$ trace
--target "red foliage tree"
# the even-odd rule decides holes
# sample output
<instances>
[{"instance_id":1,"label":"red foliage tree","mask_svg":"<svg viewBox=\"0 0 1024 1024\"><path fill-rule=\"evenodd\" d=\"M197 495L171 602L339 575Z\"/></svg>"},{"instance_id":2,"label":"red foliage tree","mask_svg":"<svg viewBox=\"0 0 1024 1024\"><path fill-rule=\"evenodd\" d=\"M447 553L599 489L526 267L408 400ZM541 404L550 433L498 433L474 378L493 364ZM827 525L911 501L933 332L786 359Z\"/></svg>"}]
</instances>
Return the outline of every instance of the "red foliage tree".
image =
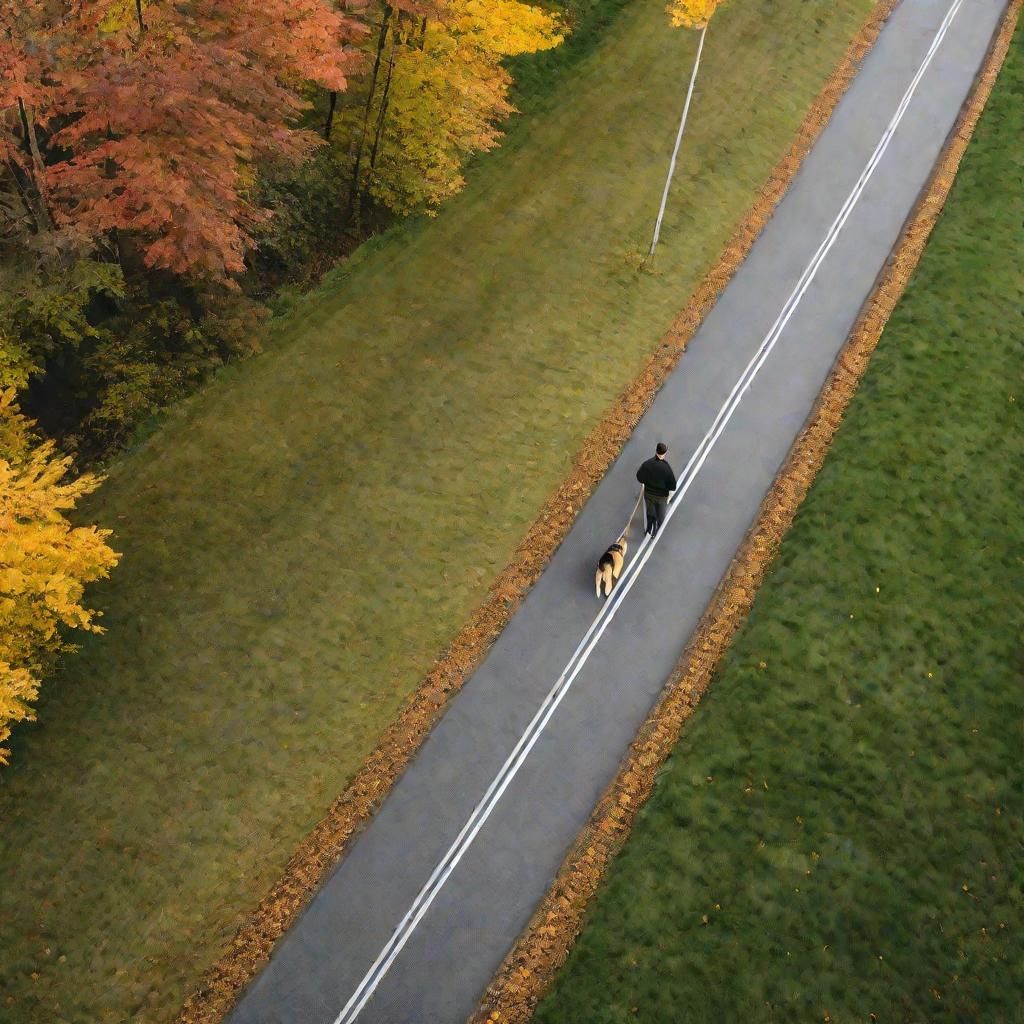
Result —
<instances>
[{"instance_id":1,"label":"red foliage tree","mask_svg":"<svg viewBox=\"0 0 1024 1024\"><path fill-rule=\"evenodd\" d=\"M298 162L316 142L316 134L298 127L298 117L307 105L301 88L311 82L333 90L343 89L359 53L350 45L364 30L356 19L338 12L328 0L189 0L183 3L150 3L145 0L22 0L0 16L0 109L4 131L0 150L40 231L46 216L79 236L95 239L123 231L139 238L146 265L221 278L241 271L251 229L264 214L246 198L257 160Z\"/></svg>"}]
</instances>

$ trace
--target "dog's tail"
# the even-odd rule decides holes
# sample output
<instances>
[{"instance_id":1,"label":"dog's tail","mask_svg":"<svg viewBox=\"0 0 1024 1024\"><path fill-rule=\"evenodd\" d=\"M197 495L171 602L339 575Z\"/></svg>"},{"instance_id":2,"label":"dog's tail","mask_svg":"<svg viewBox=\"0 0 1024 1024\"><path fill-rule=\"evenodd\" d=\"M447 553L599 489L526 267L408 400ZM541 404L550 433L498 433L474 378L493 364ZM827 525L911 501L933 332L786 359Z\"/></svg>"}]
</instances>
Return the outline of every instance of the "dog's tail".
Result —
<instances>
[{"instance_id":1,"label":"dog's tail","mask_svg":"<svg viewBox=\"0 0 1024 1024\"><path fill-rule=\"evenodd\" d=\"M602 582L604 584L605 592L605 596L610 596L613 583L613 574L611 565L606 565L601 567L597 570L595 578L596 596L601 597Z\"/></svg>"}]
</instances>

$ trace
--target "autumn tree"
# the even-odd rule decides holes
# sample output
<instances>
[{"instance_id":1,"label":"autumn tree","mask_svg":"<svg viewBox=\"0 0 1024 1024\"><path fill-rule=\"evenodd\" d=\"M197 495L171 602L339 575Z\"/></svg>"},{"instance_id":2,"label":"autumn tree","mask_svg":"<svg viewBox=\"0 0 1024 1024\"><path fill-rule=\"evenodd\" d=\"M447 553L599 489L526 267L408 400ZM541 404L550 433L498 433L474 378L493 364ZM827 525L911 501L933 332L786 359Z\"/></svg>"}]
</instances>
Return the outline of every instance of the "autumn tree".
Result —
<instances>
[{"instance_id":1,"label":"autumn tree","mask_svg":"<svg viewBox=\"0 0 1024 1024\"><path fill-rule=\"evenodd\" d=\"M316 134L299 126L298 117L308 105L301 88L307 81L342 90L359 56L351 45L362 26L327 0L188 0L182 3L157 3L144 0L29 0L4 7L0 17L0 153L4 163L0 230L37 236L59 231L78 246L137 244L143 265L222 279L241 271L252 228L266 215L248 199L256 167L261 160L297 163L316 145Z\"/></svg>"},{"instance_id":2,"label":"autumn tree","mask_svg":"<svg viewBox=\"0 0 1024 1024\"><path fill-rule=\"evenodd\" d=\"M494 148L501 134L499 126L514 109L507 99L512 78L502 63L506 57L552 48L563 40L556 19L536 7L513 0L436 0L430 13L385 5L383 25L391 27L388 37L381 31L375 57L375 80L364 115L353 186L355 193L365 192L390 209L403 213L422 208L433 209L464 186L462 172L469 155Z\"/></svg>"},{"instance_id":3,"label":"autumn tree","mask_svg":"<svg viewBox=\"0 0 1024 1024\"><path fill-rule=\"evenodd\" d=\"M16 408L13 388L0 392L0 745L9 737L11 724L33 718L32 705L38 694L41 675L59 653L72 649L65 634L70 630L101 632L96 612L83 605L84 585L106 576L120 557L105 543L110 532L93 526L73 527L65 516L83 496L94 490L99 481L93 475L69 480L70 459L57 457L52 442L38 442L31 434L31 424ZM5 763L10 751L0 746L0 763Z\"/></svg>"}]
</instances>

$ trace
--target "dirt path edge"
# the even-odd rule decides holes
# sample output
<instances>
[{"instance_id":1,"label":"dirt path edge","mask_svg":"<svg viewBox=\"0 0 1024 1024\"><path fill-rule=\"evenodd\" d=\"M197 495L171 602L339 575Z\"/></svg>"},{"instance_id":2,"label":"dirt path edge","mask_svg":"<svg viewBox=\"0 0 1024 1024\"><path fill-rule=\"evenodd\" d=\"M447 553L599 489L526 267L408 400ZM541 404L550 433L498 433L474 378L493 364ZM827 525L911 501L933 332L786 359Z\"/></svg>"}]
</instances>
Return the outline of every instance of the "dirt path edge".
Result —
<instances>
[{"instance_id":1,"label":"dirt path edge","mask_svg":"<svg viewBox=\"0 0 1024 1024\"><path fill-rule=\"evenodd\" d=\"M748 613L765 574L825 458L832 439L857 388L887 322L915 270L951 188L960 163L1004 61L1024 0L1012 0L956 123L892 253L865 304L806 423L761 506L757 516L656 705L640 729L617 774L568 853L552 885L486 991L469 1024L523 1024L532 1018L536 1007L566 959L583 926L585 915L612 861L628 837L638 811L653 791L657 772L674 747L682 727L700 701L721 658Z\"/></svg>"}]
</instances>

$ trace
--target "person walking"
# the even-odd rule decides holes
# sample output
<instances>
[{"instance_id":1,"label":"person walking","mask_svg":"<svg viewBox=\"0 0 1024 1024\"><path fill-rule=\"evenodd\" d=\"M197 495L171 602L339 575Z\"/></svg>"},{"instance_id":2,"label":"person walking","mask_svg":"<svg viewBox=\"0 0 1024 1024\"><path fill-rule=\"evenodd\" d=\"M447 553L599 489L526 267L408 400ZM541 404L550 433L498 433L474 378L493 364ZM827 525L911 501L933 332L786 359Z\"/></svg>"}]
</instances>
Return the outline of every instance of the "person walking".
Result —
<instances>
[{"instance_id":1,"label":"person walking","mask_svg":"<svg viewBox=\"0 0 1024 1024\"><path fill-rule=\"evenodd\" d=\"M676 489L677 483L674 473L666 458L668 447L660 441L656 447L656 455L641 464L635 478L643 485L645 505L647 532L652 538L656 535L665 518L670 493Z\"/></svg>"}]
</instances>

